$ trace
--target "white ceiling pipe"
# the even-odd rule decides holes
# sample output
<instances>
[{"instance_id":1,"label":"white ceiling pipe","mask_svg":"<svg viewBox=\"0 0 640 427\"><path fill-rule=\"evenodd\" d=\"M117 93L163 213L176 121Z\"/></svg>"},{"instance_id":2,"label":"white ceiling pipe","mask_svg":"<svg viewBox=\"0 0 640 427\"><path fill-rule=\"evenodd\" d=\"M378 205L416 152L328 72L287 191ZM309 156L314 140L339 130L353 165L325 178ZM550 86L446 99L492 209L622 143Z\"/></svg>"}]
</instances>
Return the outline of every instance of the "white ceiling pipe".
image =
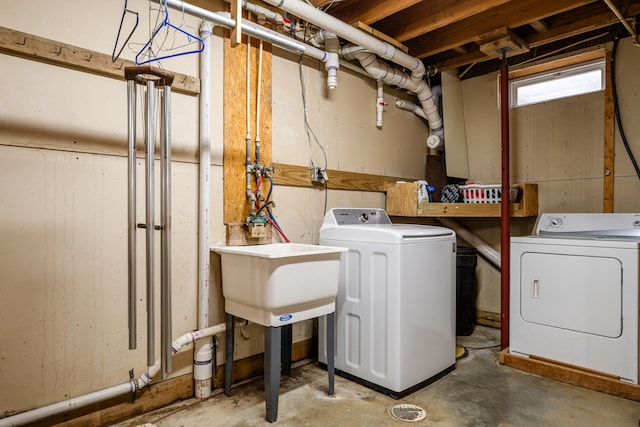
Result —
<instances>
[{"instance_id":1,"label":"white ceiling pipe","mask_svg":"<svg viewBox=\"0 0 640 427\"><path fill-rule=\"evenodd\" d=\"M425 113L423 109L419 106L411 102L399 99L396 99L395 103L396 107L404 110L412 112L422 118L426 120L427 120L426 114Z\"/></svg>"},{"instance_id":2,"label":"white ceiling pipe","mask_svg":"<svg viewBox=\"0 0 640 427\"><path fill-rule=\"evenodd\" d=\"M290 51L303 54L323 62L327 61L327 53L319 49L285 36L247 20L242 18L241 31L249 35L263 40ZM167 7L205 19L216 25L234 29L236 24L228 12L213 12L190 4L179 0L166 0ZM165 0L152 0L156 3L162 4Z\"/></svg>"},{"instance_id":3,"label":"white ceiling pipe","mask_svg":"<svg viewBox=\"0 0 640 427\"><path fill-rule=\"evenodd\" d=\"M338 37L334 34L321 29L310 39L310 43L318 47L324 46L328 56L325 67L327 73L327 85L329 89L333 89L337 87L337 72L339 68L339 53L340 45Z\"/></svg>"},{"instance_id":4,"label":"white ceiling pipe","mask_svg":"<svg viewBox=\"0 0 640 427\"><path fill-rule=\"evenodd\" d=\"M262 0L265 2L288 12L300 18L312 23L333 33L384 58L404 67L412 71L412 79L421 79L425 73L425 66L421 60L411 56L396 48L392 45L376 38L342 21L327 14L302 0Z\"/></svg>"},{"instance_id":5,"label":"white ceiling pipe","mask_svg":"<svg viewBox=\"0 0 640 427\"><path fill-rule=\"evenodd\" d=\"M407 90L416 94L423 109L432 133L441 137L444 135L443 123L429 86L424 80L417 80L413 79L407 74L379 60L375 54L366 51L359 47L351 46L349 47L343 47L341 51L342 55L345 59L357 59L365 70L376 80L381 80L386 84L399 87Z\"/></svg>"}]
</instances>

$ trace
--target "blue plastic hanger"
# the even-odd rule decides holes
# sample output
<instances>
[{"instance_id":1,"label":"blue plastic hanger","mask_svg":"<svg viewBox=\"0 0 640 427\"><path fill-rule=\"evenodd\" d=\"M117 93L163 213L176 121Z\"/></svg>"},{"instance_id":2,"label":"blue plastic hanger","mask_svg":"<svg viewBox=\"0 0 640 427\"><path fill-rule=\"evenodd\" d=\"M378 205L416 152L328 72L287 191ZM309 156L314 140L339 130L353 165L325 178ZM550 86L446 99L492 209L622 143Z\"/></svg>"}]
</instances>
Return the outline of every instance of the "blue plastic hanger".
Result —
<instances>
[{"instance_id":1,"label":"blue plastic hanger","mask_svg":"<svg viewBox=\"0 0 640 427\"><path fill-rule=\"evenodd\" d=\"M154 32L150 39L138 53L135 58L136 65L141 65L152 62L179 56L202 52L205 46L204 40L174 25L169 22L168 10L166 0L164 0L163 3L165 10L165 19ZM185 35L190 39L192 38L199 42L200 46L199 49L183 52L176 53L159 57L151 58L145 61L140 62L140 57L153 42L154 39L161 29L168 26Z\"/></svg>"}]
</instances>

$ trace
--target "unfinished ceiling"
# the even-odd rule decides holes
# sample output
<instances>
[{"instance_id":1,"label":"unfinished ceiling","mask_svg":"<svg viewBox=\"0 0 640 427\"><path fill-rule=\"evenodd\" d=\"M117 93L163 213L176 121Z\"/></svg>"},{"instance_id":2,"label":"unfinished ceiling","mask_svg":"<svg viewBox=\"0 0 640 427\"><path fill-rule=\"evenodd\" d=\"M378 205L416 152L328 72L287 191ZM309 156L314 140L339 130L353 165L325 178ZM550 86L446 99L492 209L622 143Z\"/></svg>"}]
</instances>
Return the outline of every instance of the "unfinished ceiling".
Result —
<instances>
[{"instance_id":1,"label":"unfinished ceiling","mask_svg":"<svg viewBox=\"0 0 640 427\"><path fill-rule=\"evenodd\" d=\"M313 4L341 20L395 40L411 55L423 59L425 64L437 66L439 70L456 69L461 77L466 78L490 72L499 68L501 51L503 47L509 58L509 64L513 65L538 57L569 52L613 40L615 33L624 38L630 35L604 0L326 0L308 0ZM640 14L640 0L610 0L634 27L636 15Z\"/></svg>"}]
</instances>

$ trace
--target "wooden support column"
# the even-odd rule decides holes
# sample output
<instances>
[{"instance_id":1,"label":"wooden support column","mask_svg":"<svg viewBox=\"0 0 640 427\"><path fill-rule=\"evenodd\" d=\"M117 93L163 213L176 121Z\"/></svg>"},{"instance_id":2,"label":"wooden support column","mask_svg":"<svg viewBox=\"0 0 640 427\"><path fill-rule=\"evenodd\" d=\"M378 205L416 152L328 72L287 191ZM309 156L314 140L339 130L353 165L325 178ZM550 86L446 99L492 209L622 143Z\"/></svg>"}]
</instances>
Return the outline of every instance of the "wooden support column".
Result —
<instances>
[{"instance_id":1,"label":"wooden support column","mask_svg":"<svg viewBox=\"0 0 640 427\"><path fill-rule=\"evenodd\" d=\"M233 48L229 38L225 38L224 53L224 80L223 84L224 114L224 164L223 168L224 180L224 222L227 226L227 241L235 244L258 243L260 242L245 242L240 235L244 230L243 224L249 213L249 207L246 195L246 179L244 163L246 159L246 92L246 74L247 70L246 59L246 35L243 43ZM258 50L258 40L252 38L250 57L251 64L250 71L251 82L250 103L251 129L251 159L255 162L255 150L254 143L256 132L260 131L261 149L261 163L271 167L272 160L272 110L271 106L272 90L272 57L270 44L264 44L262 59L262 75L260 109L260 129L255 128ZM255 179L252 177L252 188L255 188ZM267 189L267 183L262 190Z\"/></svg>"},{"instance_id":2,"label":"wooden support column","mask_svg":"<svg viewBox=\"0 0 640 427\"><path fill-rule=\"evenodd\" d=\"M605 99L604 130L604 170L603 177L604 181L603 186L603 213L614 213L614 189L615 141L615 123L614 104L611 77L611 64L612 56L609 49L606 54L606 80Z\"/></svg>"}]
</instances>

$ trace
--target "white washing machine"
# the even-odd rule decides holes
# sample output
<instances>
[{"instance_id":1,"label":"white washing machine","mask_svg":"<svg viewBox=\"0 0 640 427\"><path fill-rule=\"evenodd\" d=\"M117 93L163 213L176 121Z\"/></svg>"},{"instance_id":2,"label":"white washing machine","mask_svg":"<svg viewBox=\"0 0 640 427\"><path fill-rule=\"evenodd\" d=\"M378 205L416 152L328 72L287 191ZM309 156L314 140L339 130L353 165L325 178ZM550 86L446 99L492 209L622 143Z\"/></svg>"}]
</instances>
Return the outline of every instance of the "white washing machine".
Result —
<instances>
[{"instance_id":1,"label":"white washing machine","mask_svg":"<svg viewBox=\"0 0 640 427\"><path fill-rule=\"evenodd\" d=\"M627 213L603 214L542 214L537 222L534 236L516 237L511 238L510 316L510 353L541 357L612 375L631 383L638 384L639 278L640 214Z\"/></svg>"},{"instance_id":2,"label":"white washing machine","mask_svg":"<svg viewBox=\"0 0 640 427\"><path fill-rule=\"evenodd\" d=\"M447 228L422 225L393 224L383 209L336 208L329 211L320 230L320 244L349 248L342 255L340 276L336 307L336 342L335 367L338 374L359 382L383 393L398 398L413 392L453 370L455 365L455 308L456 286L455 280L456 254L455 232ZM327 361L325 324L322 320L319 324L319 359L324 365Z\"/></svg>"}]
</instances>

